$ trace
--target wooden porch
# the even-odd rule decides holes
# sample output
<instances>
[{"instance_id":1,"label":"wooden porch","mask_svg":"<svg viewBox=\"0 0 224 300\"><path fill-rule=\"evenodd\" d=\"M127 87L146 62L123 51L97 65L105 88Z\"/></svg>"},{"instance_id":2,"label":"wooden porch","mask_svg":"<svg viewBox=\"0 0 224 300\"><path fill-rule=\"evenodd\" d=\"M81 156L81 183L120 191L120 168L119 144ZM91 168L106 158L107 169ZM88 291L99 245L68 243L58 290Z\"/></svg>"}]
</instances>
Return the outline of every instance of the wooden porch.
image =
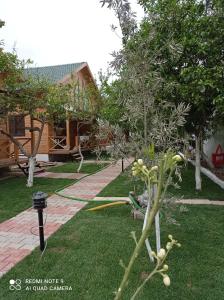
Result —
<instances>
[{"instance_id":1,"label":"wooden porch","mask_svg":"<svg viewBox=\"0 0 224 300\"><path fill-rule=\"evenodd\" d=\"M65 126L59 130L55 127L53 131L55 134L48 137L49 139L49 149L48 153L51 155L72 155L79 152L79 144L82 151L89 151L94 149L96 143L92 134L91 135L91 130L92 122L76 121L67 120ZM61 133L63 131L64 135L57 135L57 133Z\"/></svg>"}]
</instances>

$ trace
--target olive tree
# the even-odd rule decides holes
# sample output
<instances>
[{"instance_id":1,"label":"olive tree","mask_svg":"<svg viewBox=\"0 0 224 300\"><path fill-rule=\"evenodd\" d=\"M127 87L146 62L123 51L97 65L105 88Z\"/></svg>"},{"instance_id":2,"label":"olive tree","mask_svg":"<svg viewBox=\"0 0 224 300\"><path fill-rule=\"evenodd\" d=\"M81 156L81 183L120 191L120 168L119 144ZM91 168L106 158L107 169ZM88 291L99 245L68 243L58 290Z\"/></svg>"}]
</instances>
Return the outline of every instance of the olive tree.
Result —
<instances>
[{"instance_id":1,"label":"olive tree","mask_svg":"<svg viewBox=\"0 0 224 300\"><path fill-rule=\"evenodd\" d=\"M103 5L106 5L113 10L118 18L123 36L122 41L122 49L118 52L113 52L113 60L110 65L112 73L116 74L117 79L108 86L108 82L103 81L103 94L106 106L106 111L110 111L111 104L114 103L113 108L116 110L115 106L119 108L119 114L115 114L115 122L111 121L111 115L105 114L105 108L101 116L111 123L114 132L115 130L113 142L116 140L119 147L114 147L117 156L120 149L121 155L128 153L137 156L144 154L144 149L150 144L154 144L157 149L165 151L171 147L179 147L182 143L182 139L179 134L180 132L179 128L183 126L185 121L185 116L189 108L182 103L174 104L169 98L163 99L159 96L164 83L164 79L161 74L166 58L162 58L162 53L165 47L169 48L175 58L180 56L179 47L171 39L162 47L151 48L151 45L157 33L152 25L149 33L144 27L148 25L143 21L139 29L130 5L127 0L122 1L110 0L106 1L101 1Z\"/></svg>"}]
</instances>

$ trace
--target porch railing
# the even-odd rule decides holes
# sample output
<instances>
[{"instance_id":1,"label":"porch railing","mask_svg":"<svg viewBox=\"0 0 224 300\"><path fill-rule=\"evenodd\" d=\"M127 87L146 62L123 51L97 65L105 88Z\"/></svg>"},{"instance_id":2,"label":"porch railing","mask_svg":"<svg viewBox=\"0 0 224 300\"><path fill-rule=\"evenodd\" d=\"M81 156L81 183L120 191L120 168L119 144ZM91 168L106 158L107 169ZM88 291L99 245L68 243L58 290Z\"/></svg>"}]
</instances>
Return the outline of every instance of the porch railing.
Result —
<instances>
[{"instance_id":1,"label":"porch railing","mask_svg":"<svg viewBox=\"0 0 224 300\"><path fill-rule=\"evenodd\" d=\"M12 158L14 158L19 159L17 158L22 157L24 156L20 151L18 147L14 144L14 149L11 153L10 151L10 157ZM30 141L31 143L31 138L29 137L17 137L15 138L22 146L23 147L29 143Z\"/></svg>"},{"instance_id":2,"label":"porch railing","mask_svg":"<svg viewBox=\"0 0 224 300\"><path fill-rule=\"evenodd\" d=\"M49 139L50 139L50 143L52 144L51 148L48 150L58 150L67 148L66 140L66 136L50 136Z\"/></svg>"}]
</instances>

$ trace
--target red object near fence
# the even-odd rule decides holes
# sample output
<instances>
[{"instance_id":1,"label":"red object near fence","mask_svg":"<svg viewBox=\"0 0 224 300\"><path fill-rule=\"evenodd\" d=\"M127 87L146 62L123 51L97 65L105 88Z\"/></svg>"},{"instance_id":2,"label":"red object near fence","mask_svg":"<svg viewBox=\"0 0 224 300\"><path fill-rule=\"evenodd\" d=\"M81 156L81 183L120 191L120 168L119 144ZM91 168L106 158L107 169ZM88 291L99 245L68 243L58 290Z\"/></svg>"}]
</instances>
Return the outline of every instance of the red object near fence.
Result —
<instances>
[{"instance_id":1,"label":"red object near fence","mask_svg":"<svg viewBox=\"0 0 224 300\"><path fill-rule=\"evenodd\" d=\"M212 153L212 162L215 168L222 167L224 164L224 153L220 144L219 144L216 149L215 153Z\"/></svg>"}]
</instances>

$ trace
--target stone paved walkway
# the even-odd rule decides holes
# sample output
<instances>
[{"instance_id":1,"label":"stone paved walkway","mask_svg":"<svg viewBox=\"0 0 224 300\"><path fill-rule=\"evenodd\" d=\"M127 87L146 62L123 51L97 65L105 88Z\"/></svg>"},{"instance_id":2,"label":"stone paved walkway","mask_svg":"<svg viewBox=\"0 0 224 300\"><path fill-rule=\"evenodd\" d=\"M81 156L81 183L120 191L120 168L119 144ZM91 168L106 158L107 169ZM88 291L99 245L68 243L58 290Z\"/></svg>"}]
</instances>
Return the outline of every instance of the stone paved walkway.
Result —
<instances>
[{"instance_id":1,"label":"stone paved walkway","mask_svg":"<svg viewBox=\"0 0 224 300\"><path fill-rule=\"evenodd\" d=\"M106 168L99 172L90 176L84 178L80 181L73 185L61 191L61 193L71 196L76 198L87 199L87 200L92 199L108 184L114 179L121 173L121 163L119 160L119 162ZM126 167L130 164L132 160L131 160L123 162L125 167Z\"/></svg>"},{"instance_id":2,"label":"stone paved walkway","mask_svg":"<svg viewBox=\"0 0 224 300\"><path fill-rule=\"evenodd\" d=\"M29 208L16 216L0 224L0 277L8 271L31 252L35 248L39 245L39 236L35 235L38 231L37 213L33 208ZM46 239L50 236L69 220L81 209L88 203L86 202L76 201L64 198L57 195L53 195L47 199L48 205L44 212L47 216L44 230ZM80 181L69 187L63 190L63 193L74 197L86 199L92 199L109 183L121 173L121 162L119 162L115 165L112 165L93 175L84 178ZM131 161L125 161L125 168L132 162Z\"/></svg>"}]
</instances>

